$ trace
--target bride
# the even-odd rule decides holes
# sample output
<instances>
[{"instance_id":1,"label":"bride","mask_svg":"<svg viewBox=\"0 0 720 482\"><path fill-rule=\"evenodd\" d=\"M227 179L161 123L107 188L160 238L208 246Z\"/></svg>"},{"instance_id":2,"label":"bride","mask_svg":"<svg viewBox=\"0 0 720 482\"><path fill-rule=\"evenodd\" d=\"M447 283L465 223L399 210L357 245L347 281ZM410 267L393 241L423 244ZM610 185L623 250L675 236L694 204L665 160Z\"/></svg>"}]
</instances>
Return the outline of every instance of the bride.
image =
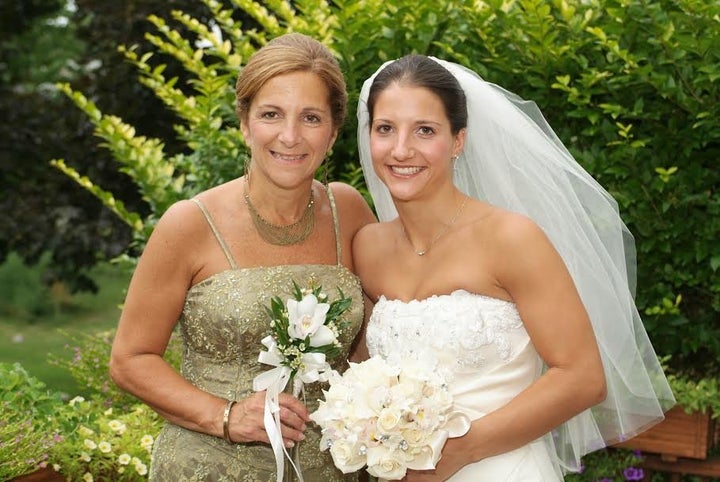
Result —
<instances>
[{"instance_id":1,"label":"bride","mask_svg":"<svg viewBox=\"0 0 720 482\"><path fill-rule=\"evenodd\" d=\"M554 134L534 104L486 82L464 67L429 57L412 55L385 64L364 84L358 109L360 155L366 180L381 222L365 226L354 239L354 259L366 294L374 304L364 335L369 355L396 361L410 357L432 363L447 379L457 408L474 420L467 435L447 441L435 471L409 471L406 481L556 481L569 471L578 471L581 455L634 435L659 421L675 401L635 308L628 279L633 279L634 259L633 241L618 214L615 202L575 161Z\"/></svg>"}]
</instances>

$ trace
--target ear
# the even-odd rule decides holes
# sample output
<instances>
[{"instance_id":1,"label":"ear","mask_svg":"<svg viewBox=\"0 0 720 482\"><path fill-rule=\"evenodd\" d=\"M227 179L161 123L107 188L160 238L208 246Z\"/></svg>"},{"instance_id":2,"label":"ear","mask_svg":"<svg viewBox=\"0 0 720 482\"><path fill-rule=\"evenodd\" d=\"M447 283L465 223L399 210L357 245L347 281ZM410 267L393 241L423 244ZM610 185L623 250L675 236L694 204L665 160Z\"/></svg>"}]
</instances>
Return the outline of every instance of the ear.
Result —
<instances>
[{"instance_id":1,"label":"ear","mask_svg":"<svg viewBox=\"0 0 720 482\"><path fill-rule=\"evenodd\" d=\"M249 129L248 129L246 120L242 119L240 121L240 129L243 136L244 141L247 147L250 148L250 143L251 137Z\"/></svg>"},{"instance_id":2,"label":"ear","mask_svg":"<svg viewBox=\"0 0 720 482\"><path fill-rule=\"evenodd\" d=\"M326 155L332 148L337 138L339 133L339 129L335 128L330 139L326 150Z\"/></svg>"},{"instance_id":3,"label":"ear","mask_svg":"<svg viewBox=\"0 0 720 482\"><path fill-rule=\"evenodd\" d=\"M455 137L454 141L453 150L453 156L457 156L462 153L466 136L466 128L462 128Z\"/></svg>"}]
</instances>

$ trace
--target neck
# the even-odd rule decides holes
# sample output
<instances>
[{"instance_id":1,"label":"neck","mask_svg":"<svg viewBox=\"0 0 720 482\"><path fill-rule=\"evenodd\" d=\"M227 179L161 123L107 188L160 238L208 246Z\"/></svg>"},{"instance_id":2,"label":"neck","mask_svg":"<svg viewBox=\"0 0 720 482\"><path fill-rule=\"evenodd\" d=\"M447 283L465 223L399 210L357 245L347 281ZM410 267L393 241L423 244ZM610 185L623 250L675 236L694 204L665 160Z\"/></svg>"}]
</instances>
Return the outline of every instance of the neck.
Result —
<instances>
[{"instance_id":1,"label":"neck","mask_svg":"<svg viewBox=\"0 0 720 482\"><path fill-rule=\"evenodd\" d=\"M396 204L399 220L404 236L416 254L422 256L443 236L450 230L460 216L467 200L466 196L458 190L454 190L442 200L436 198L426 202L414 201Z\"/></svg>"},{"instance_id":2,"label":"neck","mask_svg":"<svg viewBox=\"0 0 720 482\"><path fill-rule=\"evenodd\" d=\"M292 189L281 188L273 184L259 182L246 176L243 188L249 197L252 204L261 216L269 222L279 225L291 224L298 221L307 210L313 186L313 182L304 183Z\"/></svg>"}]
</instances>

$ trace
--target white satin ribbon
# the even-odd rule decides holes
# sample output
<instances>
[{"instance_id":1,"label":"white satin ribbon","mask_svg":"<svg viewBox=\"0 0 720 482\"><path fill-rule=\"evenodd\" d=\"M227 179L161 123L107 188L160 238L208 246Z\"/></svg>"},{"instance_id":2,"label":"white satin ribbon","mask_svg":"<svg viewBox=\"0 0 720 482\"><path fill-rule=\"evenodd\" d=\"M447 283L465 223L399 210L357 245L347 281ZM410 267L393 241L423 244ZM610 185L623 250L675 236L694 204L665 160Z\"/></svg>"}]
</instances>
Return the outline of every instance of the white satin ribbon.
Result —
<instances>
[{"instance_id":1,"label":"white satin ribbon","mask_svg":"<svg viewBox=\"0 0 720 482\"><path fill-rule=\"evenodd\" d=\"M292 369L282 364L286 359L278 348L273 336L267 336L260 342L268 349L259 353L258 361L275 367L255 377L253 381L253 391L259 391L266 390L264 414L264 424L276 460L277 482L283 482L285 457L289 460L300 482L304 482L300 467L294 463L284 446L281 431L279 395L285 388L291 379L293 383L293 395L297 397L300 393L305 383L328 380L330 368L324 353L306 353L302 355L302 367L292 378Z\"/></svg>"}]
</instances>

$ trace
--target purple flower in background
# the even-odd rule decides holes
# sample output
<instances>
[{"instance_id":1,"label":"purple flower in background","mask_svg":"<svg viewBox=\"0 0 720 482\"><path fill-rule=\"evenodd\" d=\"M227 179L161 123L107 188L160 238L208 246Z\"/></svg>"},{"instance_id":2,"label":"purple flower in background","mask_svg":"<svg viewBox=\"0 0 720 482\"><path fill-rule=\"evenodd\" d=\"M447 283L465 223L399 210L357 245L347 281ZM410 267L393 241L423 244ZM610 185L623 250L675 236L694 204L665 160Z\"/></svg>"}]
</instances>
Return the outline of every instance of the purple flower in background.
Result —
<instances>
[{"instance_id":1,"label":"purple flower in background","mask_svg":"<svg viewBox=\"0 0 720 482\"><path fill-rule=\"evenodd\" d=\"M644 472L641 468L629 467L622 471L626 481L641 481L644 477Z\"/></svg>"}]
</instances>

